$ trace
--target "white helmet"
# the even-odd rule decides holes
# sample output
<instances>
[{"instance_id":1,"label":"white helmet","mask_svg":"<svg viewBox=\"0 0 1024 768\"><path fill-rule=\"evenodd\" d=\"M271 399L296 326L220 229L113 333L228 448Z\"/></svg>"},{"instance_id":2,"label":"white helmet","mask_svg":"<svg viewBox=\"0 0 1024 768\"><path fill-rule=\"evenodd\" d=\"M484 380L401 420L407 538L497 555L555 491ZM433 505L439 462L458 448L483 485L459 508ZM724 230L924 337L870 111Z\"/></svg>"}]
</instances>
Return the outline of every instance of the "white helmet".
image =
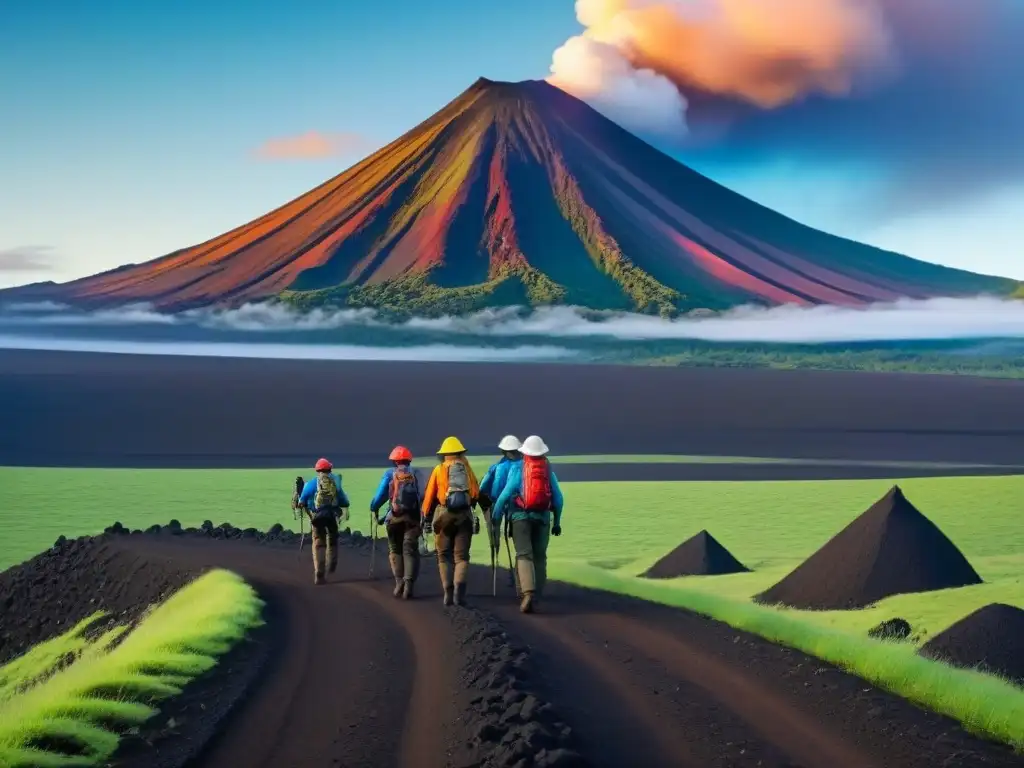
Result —
<instances>
[{"instance_id":1,"label":"white helmet","mask_svg":"<svg viewBox=\"0 0 1024 768\"><path fill-rule=\"evenodd\" d=\"M546 455L550 451L548 447L540 437L535 435L531 435L523 442L519 450L523 455L531 457L538 457Z\"/></svg>"},{"instance_id":2,"label":"white helmet","mask_svg":"<svg viewBox=\"0 0 1024 768\"><path fill-rule=\"evenodd\" d=\"M506 451L518 451L522 444L516 436L512 435L505 435L498 445L499 450Z\"/></svg>"}]
</instances>

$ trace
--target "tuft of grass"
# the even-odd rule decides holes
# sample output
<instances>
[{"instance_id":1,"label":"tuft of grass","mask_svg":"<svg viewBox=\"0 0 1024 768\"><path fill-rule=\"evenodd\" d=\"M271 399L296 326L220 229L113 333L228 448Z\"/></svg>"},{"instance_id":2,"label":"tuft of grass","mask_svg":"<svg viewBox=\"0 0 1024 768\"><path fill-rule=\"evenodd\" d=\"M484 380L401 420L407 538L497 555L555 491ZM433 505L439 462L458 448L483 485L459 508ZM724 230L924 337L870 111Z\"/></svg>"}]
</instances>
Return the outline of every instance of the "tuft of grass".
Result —
<instances>
[{"instance_id":1,"label":"tuft of grass","mask_svg":"<svg viewBox=\"0 0 1024 768\"><path fill-rule=\"evenodd\" d=\"M60 638L46 642L0 669L0 767L9 768L88 766L102 765L117 749L119 731L142 724L156 712L157 702L180 693L183 686L214 666L218 658L261 622L262 602L248 584L232 572L217 569L202 576L153 608L132 632L121 626L89 641L84 634L100 615L87 619ZM73 662L49 674L56 661L68 654L76 654Z\"/></svg>"},{"instance_id":2,"label":"tuft of grass","mask_svg":"<svg viewBox=\"0 0 1024 768\"><path fill-rule=\"evenodd\" d=\"M583 586L629 595L686 609L824 660L879 687L939 713L952 717L973 732L1007 743L1024 752L1024 690L992 675L953 667L916 655L913 645L878 641L830 627L813 625L795 616L751 603L653 582L623 577L583 565L573 565L561 569L558 576Z\"/></svg>"}]
</instances>

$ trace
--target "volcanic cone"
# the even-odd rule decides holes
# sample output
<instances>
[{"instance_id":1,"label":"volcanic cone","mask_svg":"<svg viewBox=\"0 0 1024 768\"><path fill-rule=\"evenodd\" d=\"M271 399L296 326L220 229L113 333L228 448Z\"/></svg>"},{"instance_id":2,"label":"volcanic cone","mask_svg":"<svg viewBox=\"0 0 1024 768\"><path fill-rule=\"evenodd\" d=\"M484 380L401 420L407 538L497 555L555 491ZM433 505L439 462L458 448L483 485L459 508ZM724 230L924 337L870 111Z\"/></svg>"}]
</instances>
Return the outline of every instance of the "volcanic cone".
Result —
<instances>
[{"instance_id":1,"label":"volcanic cone","mask_svg":"<svg viewBox=\"0 0 1024 768\"><path fill-rule=\"evenodd\" d=\"M642 576L646 578L663 579L694 575L721 575L750 571L741 563L706 530L701 532L682 543L648 569Z\"/></svg>"},{"instance_id":2,"label":"volcanic cone","mask_svg":"<svg viewBox=\"0 0 1024 768\"><path fill-rule=\"evenodd\" d=\"M981 583L981 579L957 547L905 497L899 486L894 486L889 492L777 584L755 598L759 602L809 609L851 609L864 607L891 595L929 591Z\"/></svg>"},{"instance_id":3,"label":"volcanic cone","mask_svg":"<svg viewBox=\"0 0 1024 768\"><path fill-rule=\"evenodd\" d=\"M958 667L975 668L1001 675L1020 685L1024 685L1024 610L1005 604L993 603L976 610L927 642L920 650L920 654Z\"/></svg>"}]
</instances>

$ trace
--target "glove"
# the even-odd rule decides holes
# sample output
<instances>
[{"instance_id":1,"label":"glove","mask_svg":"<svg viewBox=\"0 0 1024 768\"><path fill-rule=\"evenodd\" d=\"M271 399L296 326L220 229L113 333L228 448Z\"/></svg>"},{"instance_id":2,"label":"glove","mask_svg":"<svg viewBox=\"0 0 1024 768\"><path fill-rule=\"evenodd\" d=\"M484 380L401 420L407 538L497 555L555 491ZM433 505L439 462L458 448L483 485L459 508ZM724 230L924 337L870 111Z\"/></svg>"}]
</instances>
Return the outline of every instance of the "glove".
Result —
<instances>
[{"instance_id":1,"label":"glove","mask_svg":"<svg viewBox=\"0 0 1024 768\"><path fill-rule=\"evenodd\" d=\"M560 524L554 524L551 530L551 534L556 537L561 535L562 532Z\"/></svg>"},{"instance_id":2,"label":"glove","mask_svg":"<svg viewBox=\"0 0 1024 768\"><path fill-rule=\"evenodd\" d=\"M339 522L346 522L350 519L349 511L349 507L341 507L341 513L339 517Z\"/></svg>"},{"instance_id":3,"label":"glove","mask_svg":"<svg viewBox=\"0 0 1024 768\"><path fill-rule=\"evenodd\" d=\"M476 535L480 533L480 527L481 529L480 520L479 516L474 516L473 521L473 534Z\"/></svg>"},{"instance_id":4,"label":"glove","mask_svg":"<svg viewBox=\"0 0 1024 768\"><path fill-rule=\"evenodd\" d=\"M481 493L478 500L479 505L484 511L488 511L493 505L493 501L486 493Z\"/></svg>"}]
</instances>

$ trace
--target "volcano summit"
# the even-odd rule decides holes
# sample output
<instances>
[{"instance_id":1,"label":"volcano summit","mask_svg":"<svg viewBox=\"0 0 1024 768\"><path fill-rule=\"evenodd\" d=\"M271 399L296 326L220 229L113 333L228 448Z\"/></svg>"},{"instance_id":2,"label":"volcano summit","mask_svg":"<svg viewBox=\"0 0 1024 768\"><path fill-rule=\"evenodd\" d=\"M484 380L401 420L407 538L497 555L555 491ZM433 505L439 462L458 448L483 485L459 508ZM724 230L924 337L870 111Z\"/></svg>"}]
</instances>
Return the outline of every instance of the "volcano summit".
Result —
<instances>
[{"instance_id":1,"label":"volcano summit","mask_svg":"<svg viewBox=\"0 0 1024 768\"><path fill-rule=\"evenodd\" d=\"M502 83L481 79L436 114L385 147L306 194L253 221L202 244L152 260L63 284L41 283L0 293L0 299L59 301L99 306L146 302L167 310L279 298L297 306L372 306L428 313L457 313L500 305L563 303L588 307L670 314L698 308L722 309L741 304L833 304L853 306L899 298L1011 293L1016 282L934 265L815 231L744 198L692 170L619 127L580 100L543 81Z\"/></svg>"}]
</instances>

